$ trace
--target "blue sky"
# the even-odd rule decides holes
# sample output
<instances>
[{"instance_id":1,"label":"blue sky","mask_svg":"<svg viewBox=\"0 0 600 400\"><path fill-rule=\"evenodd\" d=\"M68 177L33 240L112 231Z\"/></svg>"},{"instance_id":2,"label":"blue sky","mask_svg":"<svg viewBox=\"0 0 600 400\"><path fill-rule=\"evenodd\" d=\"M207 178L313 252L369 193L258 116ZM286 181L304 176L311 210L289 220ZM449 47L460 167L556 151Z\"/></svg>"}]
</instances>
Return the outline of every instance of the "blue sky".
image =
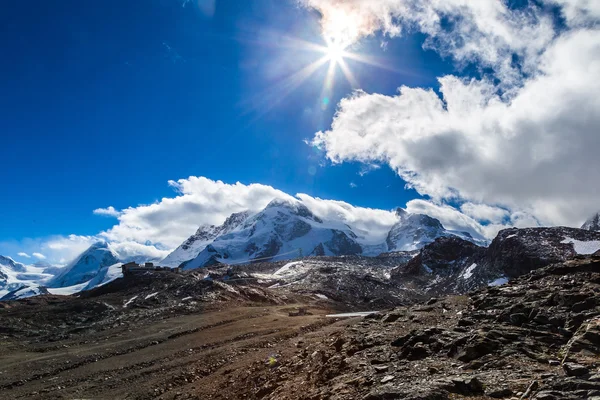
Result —
<instances>
[{"instance_id":1,"label":"blue sky","mask_svg":"<svg viewBox=\"0 0 600 400\"><path fill-rule=\"evenodd\" d=\"M480 189L496 177L447 176L456 166L447 164L439 174L429 168L456 158L443 152L455 142L430 143L411 150L430 149L416 160L407 158L402 139L362 142L360 149L340 146L346 136L352 144L353 133L332 127L336 106L356 89L395 101L398 87L434 89L433 99L440 95L439 76L457 76L462 80L488 78L496 87L486 92L501 93L524 89L539 76L527 65L537 62L530 54L545 54L562 32L579 32L586 29L570 0L561 0L565 10L540 8L531 12L530 31L542 39L530 42L509 18L497 19L520 41L507 51L496 37L495 25L473 24L483 31L465 38L458 27L471 21L467 12L458 19L447 9L438 28L427 28L417 16L392 14L403 0L389 0L391 18L413 18L398 33L384 22L386 10L347 8L360 21L377 21L352 37L346 50L377 61L383 68L345 59L359 85L349 85L337 65L333 89L324 92L327 62L292 90L284 89L291 76L323 55L289 43L291 38L324 46L332 0L277 0L157 0L84 2L65 0L32 5L13 1L0 16L2 58L0 66L0 115L3 151L0 172L4 190L0 235L0 253L17 249L25 240L72 234L91 237L111 228L117 221L92 214L93 210L113 205L117 210L158 202L175 194L167 182L198 175L227 183L261 183L290 194L303 193L315 197L345 201L357 206L390 210L416 198L433 199L436 207L459 207L465 203L495 208L489 213L501 216L496 222L476 212L466 215L486 227L490 222L515 223L515 211L531 216L527 221L551 223L578 222L597 200L597 191L587 194L580 216L558 210L568 198L559 196L541 207L536 200L554 193L524 193L523 187L534 186L523 180L516 189L508 182L499 182L495 189ZM537 181L535 166L523 166L505 175ZM357 101L349 101L336 120L359 126L352 114ZM396 133L395 120L381 109L378 118L390 124L381 129ZM307 144L319 130L326 132L318 148ZM468 54L455 43L469 44L471 39L479 41ZM544 18L556 19L562 13L561 27L544 24ZM572 129L574 139L586 135L588 126ZM369 138L376 138L375 123L363 128ZM509 68L496 55L509 55L513 61ZM420 190L407 190L398 173ZM445 126L451 123L432 120L426 126ZM365 173L365 162L382 167ZM469 121L472 114L464 113L453 120ZM508 107L515 98L501 98L499 102ZM449 102L442 106L450 113L457 109ZM473 165L471 171L485 171L484 165ZM585 15L596 19L595 8ZM474 6L473 21L481 10ZM412 109L394 115L411 115ZM580 140L583 149L592 142ZM491 128L477 126L483 134ZM497 8L493 1L481 2ZM332 158L345 162L333 165Z\"/></svg>"},{"instance_id":2,"label":"blue sky","mask_svg":"<svg viewBox=\"0 0 600 400\"><path fill-rule=\"evenodd\" d=\"M4 134L2 181L7 192L0 240L73 233L90 235L108 227L112 222L92 216L91 210L110 204L118 208L154 201L172 193L167 180L201 175L227 182L265 183L290 193L302 192L371 207L390 208L403 204L416 193L404 190L404 183L387 167L360 178L358 163L333 166L302 141L330 125L336 103L353 90L338 70L329 106L323 111L319 105L326 64L287 96L277 91L277 82L320 57L318 53L278 47L279 36L286 35L322 44L316 13L300 8L293 1L262 0L254 2L219 1L212 17L207 16L191 2L147 0L87 2L74 1L42 2L35 7L14 1L4 16L8 25L2 35L5 63L1 64L0 101ZM360 51L382 58L387 65L405 73L349 63L364 90L392 94L399 85L436 86L436 76L452 68L433 52L422 53L419 36L390 41L386 52L380 48L381 38L374 37L360 44ZM272 101L263 105L259 98L266 92ZM273 63L282 64L273 73Z\"/></svg>"}]
</instances>

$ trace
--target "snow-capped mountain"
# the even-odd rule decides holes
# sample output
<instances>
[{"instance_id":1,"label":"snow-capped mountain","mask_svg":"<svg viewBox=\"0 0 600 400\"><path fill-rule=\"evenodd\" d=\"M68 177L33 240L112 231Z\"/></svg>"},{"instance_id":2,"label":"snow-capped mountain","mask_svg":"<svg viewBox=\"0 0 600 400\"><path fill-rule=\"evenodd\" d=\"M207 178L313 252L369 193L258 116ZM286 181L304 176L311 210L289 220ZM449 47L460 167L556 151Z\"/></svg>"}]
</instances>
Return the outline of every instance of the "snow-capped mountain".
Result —
<instances>
[{"instance_id":1,"label":"snow-capped mountain","mask_svg":"<svg viewBox=\"0 0 600 400\"><path fill-rule=\"evenodd\" d=\"M51 288L59 288L68 287L84 283L89 281L96 277L104 268L120 263L117 253L114 252L107 243L99 242L91 246L72 262L64 268L53 278L46 285Z\"/></svg>"},{"instance_id":2,"label":"snow-capped mountain","mask_svg":"<svg viewBox=\"0 0 600 400\"><path fill-rule=\"evenodd\" d=\"M246 212L235 213L228 217L226 221L220 226L210 225L204 225L200 226L196 233L189 238L160 262L160 265L171 267L177 267L183 263L197 257L199 253L203 250L218 237L232 231L247 220L250 214L247 210Z\"/></svg>"},{"instance_id":3,"label":"snow-capped mountain","mask_svg":"<svg viewBox=\"0 0 600 400\"><path fill-rule=\"evenodd\" d=\"M600 212L598 212L584 223L581 228L586 230L593 231L600 231Z\"/></svg>"},{"instance_id":4,"label":"snow-capped mountain","mask_svg":"<svg viewBox=\"0 0 600 400\"><path fill-rule=\"evenodd\" d=\"M399 207L396 212L399 220L391 229L386 239L387 246L388 251L407 251L419 249L428 244L433 242L436 238L449 235L449 233L442 225L439 220L423 214L410 214Z\"/></svg>"},{"instance_id":5,"label":"snow-capped mountain","mask_svg":"<svg viewBox=\"0 0 600 400\"><path fill-rule=\"evenodd\" d=\"M10 258L11 257L0 256L0 298L1 298L11 292L30 286L37 286L43 284L53 277L52 275L46 272L47 266L43 265L39 265L27 266L17 262Z\"/></svg>"},{"instance_id":6,"label":"snow-capped mountain","mask_svg":"<svg viewBox=\"0 0 600 400\"><path fill-rule=\"evenodd\" d=\"M424 214L412 214L401 208L397 208L396 213L399 219L397 223L392 227L386 239L387 251L409 251L421 249L426 245L433 242L440 237L444 237L455 236L467 241L472 242L481 246L485 246L489 243L483 237L479 238L475 238L467 232L460 232L445 229L439 220Z\"/></svg>"},{"instance_id":7,"label":"snow-capped mountain","mask_svg":"<svg viewBox=\"0 0 600 400\"><path fill-rule=\"evenodd\" d=\"M199 253L197 257L185 264L185 269L198 268L218 262L224 262L229 264L260 260L280 260L312 255L341 255L360 254L364 251L358 242L357 237L348 226L335 222L324 221L315 215L304 205L298 201L273 200L264 210L250 217L229 232L221 235Z\"/></svg>"},{"instance_id":8,"label":"snow-capped mountain","mask_svg":"<svg viewBox=\"0 0 600 400\"><path fill-rule=\"evenodd\" d=\"M468 233L451 231L444 228L440 221L423 214L411 214L400 208L396 212L398 219L385 238L374 238L367 232L358 231L360 236L342 220L323 220L314 214L300 201L273 200L264 210L252 216L248 213L233 214L222 226L204 226L164 260L162 265L173 266L184 264L186 269L198 268L218 262L231 264L266 259L283 260L312 255L355 255L376 256L384 252L417 250L441 237L454 236L483 245L487 244L483 238L475 239Z\"/></svg>"}]
</instances>

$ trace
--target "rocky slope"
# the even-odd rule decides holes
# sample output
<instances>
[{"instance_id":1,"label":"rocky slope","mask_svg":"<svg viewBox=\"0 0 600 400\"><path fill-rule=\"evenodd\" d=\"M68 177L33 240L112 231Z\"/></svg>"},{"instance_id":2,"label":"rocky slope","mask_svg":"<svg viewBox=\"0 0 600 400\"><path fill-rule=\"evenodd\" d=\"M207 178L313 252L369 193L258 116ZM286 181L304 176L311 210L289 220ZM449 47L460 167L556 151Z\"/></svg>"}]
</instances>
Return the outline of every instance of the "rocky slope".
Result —
<instances>
[{"instance_id":1,"label":"rocky slope","mask_svg":"<svg viewBox=\"0 0 600 400\"><path fill-rule=\"evenodd\" d=\"M317 343L298 342L296 351L280 355L275 365L256 363L239 379L234 382L235 389L252 399L353 399L376 400L393 399L436 400L474 398L498 398L547 400L568 399L591 399L600 396L600 267L600 257L568 261L541 268L514 280L506 285L472 293L467 298L451 297L430 300L425 304L397 308L384 314L366 317L349 328L324 337Z\"/></svg>"},{"instance_id":2,"label":"rocky slope","mask_svg":"<svg viewBox=\"0 0 600 400\"><path fill-rule=\"evenodd\" d=\"M456 293L463 293L490 285L498 285L542 267L571 259L579 255L589 255L600 251L600 233L564 227L545 228L507 229L500 232L488 248L480 247L456 237L444 237L423 248L417 256L405 265L400 266L391 272L392 279L410 286L416 290L422 290L432 295Z\"/></svg>"}]
</instances>

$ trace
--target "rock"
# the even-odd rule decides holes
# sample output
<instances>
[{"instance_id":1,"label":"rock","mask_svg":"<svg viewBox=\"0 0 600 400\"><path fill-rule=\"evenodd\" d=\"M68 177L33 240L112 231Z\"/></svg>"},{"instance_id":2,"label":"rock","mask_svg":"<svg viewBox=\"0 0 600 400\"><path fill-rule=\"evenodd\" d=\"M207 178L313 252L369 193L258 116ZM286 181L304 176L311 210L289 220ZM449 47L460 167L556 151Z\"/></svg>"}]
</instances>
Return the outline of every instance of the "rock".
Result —
<instances>
[{"instance_id":1,"label":"rock","mask_svg":"<svg viewBox=\"0 0 600 400\"><path fill-rule=\"evenodd\" d=\"M508 388L503 388L501 389L497 389L489 391L486 391L485 395L494 398L505 398L513 395L513 391Z\"/></svg>"},{"instance_id":2,"label":"rock","mask_svg":"<svg viewBox=\"0 0 600 400\"><path fill-rule=\"evenodd\" d=\"M346 343L344 339L340 337L338 337L332 344L332 348L333 346L336 352L340 352L341 351L344 344Z\"/></svg>"},{"instance_id":3,"label":"rock","mask_svg":"<svg viewBox=\"0 0 600 400\"><path fill-rule=\"evenodd\" d=\"M392 375L387 375L383 377L380 382L383 384L393 381L396 378Z\"/></svg>"},{"instance_id":4,"label":"rock","mask_svg":"<svg viewBox=\"0 0 600 400\"><path fill-rule=\"evenodd\" d=\"M475 377L458 377L454 378L446 378L437 381L433 383L440 388L449 392L458 394L467 395L482 394L484 393L483 384Z\"/></svg>"},{"instance_id":5,"label":"rock","mask_svg":"<svg viewBox=\"0 0 600 400\"><path fill-rule=\"evenodd\" d=\"M364 397L363 400L395 400L399 399L406 400L449 400L448 392L429 388L428 389L412 391L408 392L400 389L387 386L376 389Z\"/></svg>"},{"instance_id":6,"label":"rock","mask_svg":"<svg viewBox=\"0 0 600 400\"><path fill-rule=\"evenodd\" d=\"M522 313L514 313L516 314L511 314L509 318L511 323L517 325L522 325L522 324L527 322L528 320L528 316Z\"/></svg>"},{"instance_id":7,"label":"rock","mask_svg":"<svg viewBox=\"0 0 600 400\"><path fill-rule=\"evenodd\" d=\"M563 368L567 376L579 377L582 376L586 375L589 373L589 369L581 365L574 363L563 363Z\"/></svg>"},{"instance_id":8,"label":"rock","mask_svg":"<svg viewBox=\"0 0 600 400\"><path fill-rule=\"evenodd\" d=\"M390 323L395 322L402 317L402 315L398 313L388 313L383 317L382 322L386 323Z\"/></svg>"},{"instance_id":9,"label":"rock","mask_svg":"<svg viewBox=\"0 0 600 400\"><path fill-rule=\"evenodd\" d=\"M539 384L536 380L532 381L524 393L521 395L521 399L525 399L530 397L533 393L533 392L537 390L539 386Z\"/></svg>"}]
</instances>

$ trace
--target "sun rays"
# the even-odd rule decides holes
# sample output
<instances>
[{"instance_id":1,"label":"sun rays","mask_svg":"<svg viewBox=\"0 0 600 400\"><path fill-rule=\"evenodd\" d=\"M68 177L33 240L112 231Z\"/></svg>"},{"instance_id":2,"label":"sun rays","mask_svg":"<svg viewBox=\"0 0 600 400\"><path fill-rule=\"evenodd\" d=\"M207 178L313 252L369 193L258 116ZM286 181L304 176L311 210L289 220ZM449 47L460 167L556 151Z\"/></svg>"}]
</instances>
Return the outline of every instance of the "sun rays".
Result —
<instances>
[{"instance_id":1,"label":"sun rays","mask_svg":"<svg viewBox=\"0 0 600 400\"><path fill-rule=\"evenodd\" d=\"M394 70L380 59L368 55L355 52L354 45L358 39L358 33L353 31L352 21L343 14L332 15L328 29L321 29L321 44L305 40L280 32L272 31L260 38L250 41L267 49L277 50L278 59L269 69L278 71L271 79L271 85L243 102L247 107L244 113L252 113L255 121L285 101L294 91L307 84L314 85L316 80L320 79L319 99L315 98L316 103L321 110L325 111L331 107L334 97L340 97L340 90L345 81L349 84L343 87L346 92L349 85L352 90L359 89L361 85L352 69L359 63L368 65L387 70ZM341 93L342 96L349 93Z\"/></svg>"}]
</instances>

